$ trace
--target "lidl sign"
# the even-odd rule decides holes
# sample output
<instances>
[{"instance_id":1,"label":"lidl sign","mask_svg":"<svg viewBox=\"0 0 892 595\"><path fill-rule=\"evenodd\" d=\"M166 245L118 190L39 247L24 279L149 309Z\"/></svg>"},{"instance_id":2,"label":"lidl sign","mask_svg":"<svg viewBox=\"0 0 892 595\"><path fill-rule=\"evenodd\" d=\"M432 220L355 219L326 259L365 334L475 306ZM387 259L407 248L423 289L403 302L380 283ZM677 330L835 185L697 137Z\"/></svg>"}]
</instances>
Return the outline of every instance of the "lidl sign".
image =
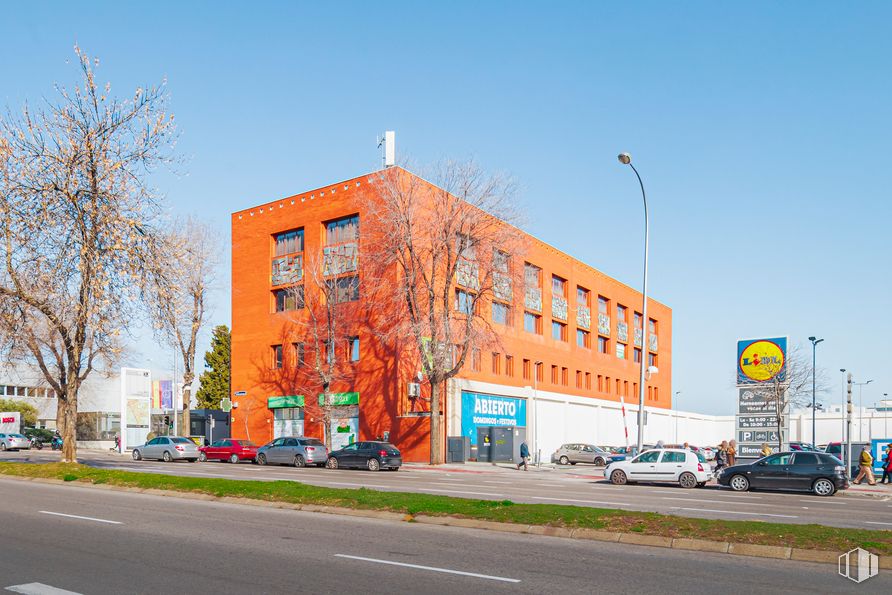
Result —
<instances>
[{"instance_id":1,"label":"lidl sign","mask_svg":"<svg viewBox=\"0 0 892 595\"><path fill-rule=\"evenodd\" d=\"M743 340L738 341L737 350L737 370L738 384L745 384L762 383L774 380L784 381L787 349L787 337L776 338Z\"/></svg>"}]
</instances>

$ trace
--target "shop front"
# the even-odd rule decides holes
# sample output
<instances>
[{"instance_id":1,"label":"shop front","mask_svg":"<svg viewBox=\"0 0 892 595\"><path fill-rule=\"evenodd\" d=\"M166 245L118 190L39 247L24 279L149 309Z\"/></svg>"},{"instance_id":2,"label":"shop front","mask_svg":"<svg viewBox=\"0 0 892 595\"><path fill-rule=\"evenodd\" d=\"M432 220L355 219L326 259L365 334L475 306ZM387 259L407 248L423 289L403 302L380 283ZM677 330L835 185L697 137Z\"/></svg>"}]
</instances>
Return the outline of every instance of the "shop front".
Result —
<instances>
[{"instance_id":1,"label":"shop front","mask_svg":"<svg viewBox=\"0 0 892 595\"><path fill-rule=\"evenodd\" d=\"M526 428L527 424L527 399L502 396L462 390L461 395L461 421L462 435L470 439L471 449L471 458L477 459L478 447L478 428L485 427L503 427Z\"/></svg>"},{"instance_id":2,"label":"shop front","mask_svg":"<svg viewBox=\"0 0 892 595\"><path fill-rule=\"evenodd\" d=\"M349 393L334 393L329 395L331 450L338 450L358 440L359 427L359 393L354 391ZM325 395L319 394L318 399L320 408L325 406Z\"/></svg>"},{"instance_id":3,"label":"shop front","mask_svg":"<svg viewBox=\"0 0 892 595\"><path fill-rule=\"evenodd\" d=\"M268 398L268 408L273 412L273 438L299 436L304 436L304 417L305 397L300 395L292 396L273 396Z\"/></svg>"}]
</instances>

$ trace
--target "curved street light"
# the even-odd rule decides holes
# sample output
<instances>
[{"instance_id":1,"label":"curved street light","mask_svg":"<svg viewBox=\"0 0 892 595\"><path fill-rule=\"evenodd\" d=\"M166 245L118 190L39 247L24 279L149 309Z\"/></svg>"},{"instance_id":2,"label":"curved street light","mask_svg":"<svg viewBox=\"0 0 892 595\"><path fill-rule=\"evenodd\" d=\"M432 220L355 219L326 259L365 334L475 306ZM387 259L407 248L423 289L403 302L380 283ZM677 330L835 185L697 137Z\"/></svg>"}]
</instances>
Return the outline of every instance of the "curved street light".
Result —
<instances>
[{"instance_id":1,"label":"curved street light","mask_svg":"<svg viewBox=\"0 0 892 595\"><path fill-rule=\"evenodd\" d=\"M642 452L644 440L644 403L646 375L648 354L648 328L649 321L647 315L647 290L648 268L649 226L645 188L640 175L632 163L631 154L623 152L618 155L618 159L622 164L627 165L632 169L638 179L641 190L644 207L645 236L644 241L644 267L642 297L642 351L640 366L638 421L638 435L637 440L638 452Z\"/></svg>"},{"instance_id":2,"label":"curved street light","mask_svg":"<svg viewBox=\"0 0 892 595\"><path fill-rule=\"evenodd\" d=\"M825 339L817 339L814 335L807 338L812 343L813 349L813 388L812 411L812 446L816 448L816 423L815 421L816 407L816 346Z\"/></svg>"}]
</instances>

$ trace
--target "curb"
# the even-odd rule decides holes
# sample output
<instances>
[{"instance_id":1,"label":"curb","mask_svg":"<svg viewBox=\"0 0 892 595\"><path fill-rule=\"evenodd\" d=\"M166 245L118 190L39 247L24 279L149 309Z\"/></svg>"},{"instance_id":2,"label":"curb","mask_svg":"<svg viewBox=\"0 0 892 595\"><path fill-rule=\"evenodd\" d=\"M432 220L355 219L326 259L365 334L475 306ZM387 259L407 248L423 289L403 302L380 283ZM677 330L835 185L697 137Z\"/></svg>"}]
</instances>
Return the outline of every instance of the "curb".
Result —
<instances>
[{"instance_id":1,"label":"curb","mask_svg":"<svg viewBox=\"0 0 892 595\"><path fill-rule=\"evenodd\" d=\"M56 485L72 485L83 488L117 491L251 506L376 519L380 520L465 528L583 540L608 542L683 550L828 564L837 564L840 554L828 551L803 549L790 547L715 541L690 538L675 538L634 533L611 532L588 528L570 528L539 525L530 525L451 517L407 514L388 511L371 510L309 504L301 504L225 496L220 497L207 494L150 488L141 488L43 478L0 475L0 479L6 479ZM892 556L879 556L879 569L892 569Z\"/></svg>"}]
</instances>

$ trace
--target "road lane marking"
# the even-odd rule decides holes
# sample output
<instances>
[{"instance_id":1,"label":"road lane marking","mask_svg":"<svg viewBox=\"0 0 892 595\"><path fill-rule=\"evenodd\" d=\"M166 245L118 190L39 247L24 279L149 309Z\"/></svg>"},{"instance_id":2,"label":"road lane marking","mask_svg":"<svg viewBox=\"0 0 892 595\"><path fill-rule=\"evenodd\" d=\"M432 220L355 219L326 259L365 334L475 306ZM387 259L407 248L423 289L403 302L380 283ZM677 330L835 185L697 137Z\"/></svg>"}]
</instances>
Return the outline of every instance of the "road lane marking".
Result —
<instances>
[{"instance_id":1,"label":"road lane marking","mask_svg":"<svg viewBox=\"0 0 892 595\"><path fill-rule=\"evenodd\" d=\"M866 524L883 525L892 526L892 523L888 522L879 522L865 521Z\"/></svg>"},{"instance_id":2,"label":"road lane marking","mask_svg":"<svg viewBox=\"0 0 892 595\"><path fill-rule=\"evenodd\" d=\"M483 495L488 496L503 497L503 494L495 493L468 491L454 490L444 489L429 487L421 487L418 489L425 491L430 491L439 492L460 494Z\"/></svg>"},{"instance_id":3,"label":"road lane marking","mask_svg":"<svg viewBox=\"0 0 892 595\"><path fill-rule=\"evenodd\" d=\"M763 503L741 502L735 502L732 500L708 500L692 498L672 497L660 497L661 500L688 501L694 502L709 503L723 503L745 505L753 505L758 506L763 505Z\"/></svg>"},{"instance_id":4,"label":"road lane marking","mask_svg":"<svg viewBox=\"0 0 892 595\"><path fill-rule=\"evenodd\" d=\"M680 507L676 510L694 511L697 512L709 512L727 514L733 514L757 516L762 516L780 518L799 518L798 516L788 515L783 515L763 513L753 512L734 511L697 508L686 508Z\"/></svg>"},{"instance_id":5,"label":"road lane marking","mask_svg":"<svg viewBox=\"0 0 892 595\"><path fill-rule=\"evenodd\" d=\"M488 480L490 481L485 480L481 483L496 484L506 485L510 485L514 484L514 482L502 481L496 481Z\"/></svg>"},{"instance_id":6,"label":"road lane marking","mask_svg":"<svg viewBox=\"0 0 892 595\"><path fill-rule=\"evenodd\" d=\"M630 504L624 502L606 501L587 500L581 499L558 498L546 497L539 497L537 496L532 499L540 500L583 503L600 504L611 505L630 506Z\"/></svg>"},{"instance_id":7,"label":"road lane marking","mask_svg":"<svg viewBox=\"0 0 892 595\"><path fill-rule=\"evenodd\" d=\"M800 501L802 502L817 503L825 504L823 503L838 504L847 504L843 501L839 500L812 500L804 499Z\"/></svg>"},{"instance_id":8,"label":"road lane marking","mask_svg":"<svg viewBox=\"0 0 892 595\"><path fill-rule=\"evenodd\" d=\"M520 583L521 580L512 578L489 575L468 572L443 568L426 566L385 560L362 557L342 554L335 554L335 557L350 559L381 564L397 566L421 570L452 574L497 581L513 583Z\"/></svg>"},{"instance_id":9,"label":"road lane marking","mask_svg":"<svg viewBox=\"0 0 892 595\"><path fill-rule=\"evenodd\" d=\"M45 584L35 582L31 583L11 586L4 588L7 591L24 594L25 595L80 595L79 593L53 587Z\"/></svg>"},{"instance_id":10,"label":"road lane marking","mask_svg":"<svg viewBox=\"0 0 892 595\"><path fill-rule=\"evenodd\" d=\"M41 510L40 513L44 514L57 516L97 522L111 524L119 525L124 523L116 521L84 516L74 515L62 513Z\"/></svg>"},{"instance_id":11,"label":"road lane marking","mask_svg":"<svg viewBox=\"0 0 892 595\"><path fill-rule=\"evenodd\" d=\"M357 487L374 488L389 489L394 486L377 485L373 484L366 484L354 483L342 482L322 481L317 482L319 483L335 485Z\"/></svg>"}]
</instances>

